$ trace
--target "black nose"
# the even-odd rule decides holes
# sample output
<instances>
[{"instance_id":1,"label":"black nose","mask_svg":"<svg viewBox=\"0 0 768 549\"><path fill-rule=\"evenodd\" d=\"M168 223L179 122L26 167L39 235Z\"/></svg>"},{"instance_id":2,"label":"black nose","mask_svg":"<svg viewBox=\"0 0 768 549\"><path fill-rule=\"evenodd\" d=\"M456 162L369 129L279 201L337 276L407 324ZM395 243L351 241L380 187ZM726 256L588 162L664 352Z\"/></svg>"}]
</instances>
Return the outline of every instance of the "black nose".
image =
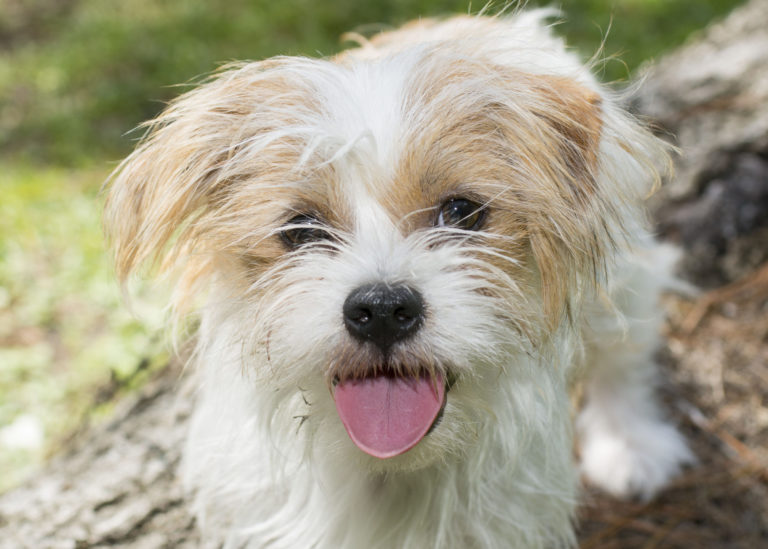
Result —
<instances>
[{"instance_id":1,"label":"black nose","mask_svg":"<svg viewBox=\"0 0 768 549\"><path fill-rule=\"evenodd\" d=\"M343 308L345 326L352 336L362 341L370 341L386 353L393 344L407 338L419 329L424 319L424 309L423 300L419 292L407 286L401 285L393 286L381 283L360 286L349 294Z\"/></svg>"}]
</instances>

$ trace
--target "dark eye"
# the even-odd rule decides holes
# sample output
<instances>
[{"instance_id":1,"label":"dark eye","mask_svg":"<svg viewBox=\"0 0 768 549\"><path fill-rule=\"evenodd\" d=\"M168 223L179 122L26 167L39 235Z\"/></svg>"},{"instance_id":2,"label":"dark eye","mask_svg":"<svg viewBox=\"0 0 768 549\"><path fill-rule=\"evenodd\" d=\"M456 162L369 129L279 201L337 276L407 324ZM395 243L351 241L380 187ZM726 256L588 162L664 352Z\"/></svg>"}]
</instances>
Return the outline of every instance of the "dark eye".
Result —
<instances>
[{"instance_id":1,"label":"dark eye","mask_svg":"<svg viewBox=\"0 0 768 549\"><path fill-rule=\"evenodd\" d=\"M329 231L323 228L323 224L317 219L308 215L298 215L287 222L283 229L279 234L284 243L291 249L295 249L306 244L330 240L332 237Z\"/></svg>"},{"instance_id":2,"label":"dark eye","mask_svg":"<svg viewBox=\"0 0 768 549\"><path fill-rule=\"evenodd\" d=\"M478 230L481 226L485 218L486 210L480 205L467 199L459 198L454 198L445 202L440 208L436 223L440 227L451 227L466 230Z\"/></svg>"}]
</instances>

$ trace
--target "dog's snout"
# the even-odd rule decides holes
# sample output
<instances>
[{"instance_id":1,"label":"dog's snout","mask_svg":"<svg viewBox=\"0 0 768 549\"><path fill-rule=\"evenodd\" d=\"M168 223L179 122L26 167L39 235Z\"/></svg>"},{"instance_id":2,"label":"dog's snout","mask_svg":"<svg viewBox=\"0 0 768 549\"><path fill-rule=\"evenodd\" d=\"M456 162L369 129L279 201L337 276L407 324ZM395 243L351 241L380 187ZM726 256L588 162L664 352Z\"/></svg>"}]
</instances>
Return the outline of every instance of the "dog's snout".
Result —
<instances>
[{"instance_id":1,"label":"dog's snout","mask_svg":"<svg viewBox=\"0 0 768 549\"><path fill-rule=\"evenodd\" d=\"M344 322L349 334L362 341L370 341L385 353L396 342L406 339L419 329L424 319L424 306L421 294L412 288L404 285L390 285L379 283L359 287L350 293L346 300L343 308Z\"/></svg>"}]
</instances>

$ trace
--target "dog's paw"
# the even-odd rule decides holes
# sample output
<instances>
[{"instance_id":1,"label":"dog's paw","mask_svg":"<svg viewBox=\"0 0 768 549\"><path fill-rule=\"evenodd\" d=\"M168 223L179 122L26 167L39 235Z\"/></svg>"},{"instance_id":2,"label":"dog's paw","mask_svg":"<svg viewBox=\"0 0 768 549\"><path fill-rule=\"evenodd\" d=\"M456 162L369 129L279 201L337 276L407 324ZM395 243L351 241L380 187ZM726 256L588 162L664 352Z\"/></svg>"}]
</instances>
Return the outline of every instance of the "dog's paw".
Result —
<instances>
[{"instance_id":1,"label":"dog's paw","mask_svg":"<svg viewBox=\"0 0 768 549\"><path fill-rule=\"evenodd\" d=\"M634 422L619 429L600 421L590 424L589 419L582 415L580 421L581 471L588 481L616 497L648 500L680 472L683 466L694 463L695 459L682 436L673 425L654 419L645 419Z\"/></svg>"}]
</instances>

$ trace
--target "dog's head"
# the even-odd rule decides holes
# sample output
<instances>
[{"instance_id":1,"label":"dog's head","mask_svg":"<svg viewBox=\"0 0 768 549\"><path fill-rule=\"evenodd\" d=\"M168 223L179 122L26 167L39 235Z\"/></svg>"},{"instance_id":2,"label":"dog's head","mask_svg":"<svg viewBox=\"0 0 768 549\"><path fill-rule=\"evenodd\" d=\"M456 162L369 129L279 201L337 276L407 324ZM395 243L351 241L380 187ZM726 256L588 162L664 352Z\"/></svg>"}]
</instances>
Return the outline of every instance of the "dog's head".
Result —
<instances>
[{"instance_id":1,"label":"dog's head","mask_svg":"<svg viewBox=\"0 0 768 549\"><path fill-rule=\"evenodd\" d=\"M171 104L150 126L147 137L113 174L106 210L107 229L115 250L118 273L124 278L143 264L157 262L178 275L176 305L180 310L205 293L210 320L202 339L228 338L245 376L279 394L304 395L318 433L345 428L358 447L378 459L413 451L386 463L415 467L470 445L494 387L527 356L555 360L552 340L574 316L580 297L600 282L604 270L638 222L638 203L657 177L651 161L660 148L654 139L620 111L613 100L557 41L530 21L463 17L437 24L428 22L383 37L332 60L281 58L229 67Z\"/></svg>"}]
</instances>

